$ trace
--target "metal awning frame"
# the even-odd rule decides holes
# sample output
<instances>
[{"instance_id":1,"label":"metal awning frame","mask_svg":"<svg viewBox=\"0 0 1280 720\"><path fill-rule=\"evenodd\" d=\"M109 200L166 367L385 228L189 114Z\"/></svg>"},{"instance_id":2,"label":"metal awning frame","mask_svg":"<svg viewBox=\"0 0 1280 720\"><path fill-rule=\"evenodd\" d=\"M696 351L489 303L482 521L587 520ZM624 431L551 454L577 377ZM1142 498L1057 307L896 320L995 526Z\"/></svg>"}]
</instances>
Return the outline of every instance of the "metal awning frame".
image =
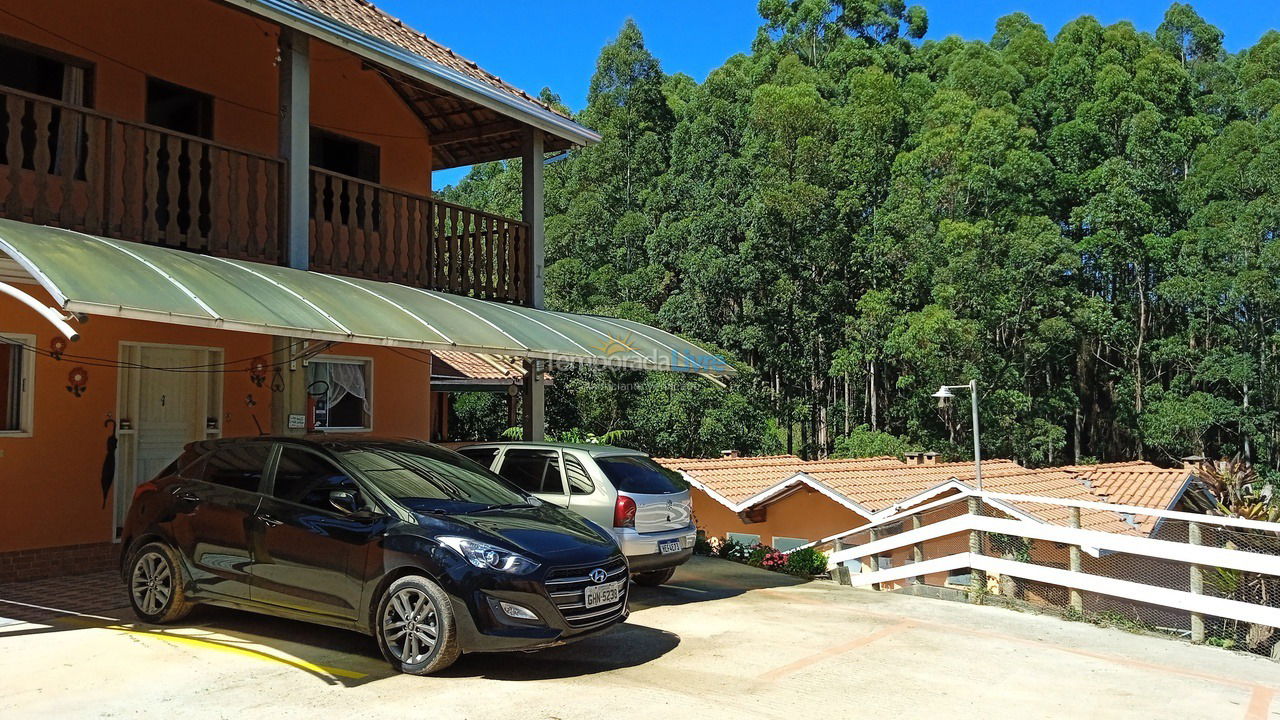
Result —
<instances>
[{"instance_id":1,"label":"metal awning frame","mask_svg":"<svg viewBox=\"0 0 1280 720\"><path fill-rule=\"evenodd\" d=\"M713 372L661 363L660 354L669 352L668 361L687 354L659 336L667 333L630 321L525 308L395 284L300 271L306 283L321 283L316 289L327 291L353 292L363 292L383 302L390 312L404 313L426 330L421 337L409 337L369 334L348 328L297 290L267 275L281 268L108 239L63 229L39 228L54 233L49 243L70 235L85 239L87 246L110 247L155 275L133 281L177 290L189 300L188 309L198 308L204 314L96 302L70 297L40 266L0 232L0 251L5 253L58 303L65 312L324 341L425 350L441 350L529 358L559 364L583 365L630 370L662 370L709 376L734 373L730 366ZM222 316L193 290L174 277L198 259L201 264L213 261L226 266L226 280L257 276L265 289L285 292L327 320L328 328L239 321ZM393 288L404 297L426 296L433 306L451 306L511 341L508 345L493 345L455 340L433 326L429 320L387 294ZM582 355L531 347L515 337L522 325L527 330L536 325L582 351ZM615 332L647 340L652 358L627 345L610 349ZM586 343L578 328L600 339L595 352L568 334L571 330ZM520 320L510 325L489 318L497 315L514 315ZM567 322L558 331L553 320ZM173 275L160 267L169 262ZM40 227L21 223L25 230Z\"/></svg>"}]
</instances>

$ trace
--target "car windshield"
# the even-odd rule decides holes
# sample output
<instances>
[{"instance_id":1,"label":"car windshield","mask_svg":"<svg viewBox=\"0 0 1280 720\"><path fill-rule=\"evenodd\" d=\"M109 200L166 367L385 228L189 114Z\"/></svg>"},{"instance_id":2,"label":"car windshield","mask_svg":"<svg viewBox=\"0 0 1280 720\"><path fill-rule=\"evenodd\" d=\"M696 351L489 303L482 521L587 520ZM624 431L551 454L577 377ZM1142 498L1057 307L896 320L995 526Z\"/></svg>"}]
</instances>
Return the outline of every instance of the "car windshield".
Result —
<instances>
[{"instance_id":1,"label":"car windshield","mask_svg":"<svg viewBox=\"0 0 1280 720\"><path fill-rule=\"evenodd\" d=\"M425 445L402 444L357 445L338 451L338 455L380 490L396 500L421 505L440 505L430 501L455 501L492 506L527 504L530 500L505 481L477 463L453 452ZM428 501L419 504L412 501Z\"/></svg>"},{"instance_id":2,"label":"car windshield","mask_svg":"<svg viewBox=\"0 0 1280 720\"><path fill-rule=\"evenodd\" d=\"M596 461L606 476L619 491L638 494L666 494L682 492L689 487L678 474L663 467L648 457L636 455L596 457Z\"/></svg>"}]
</instances>

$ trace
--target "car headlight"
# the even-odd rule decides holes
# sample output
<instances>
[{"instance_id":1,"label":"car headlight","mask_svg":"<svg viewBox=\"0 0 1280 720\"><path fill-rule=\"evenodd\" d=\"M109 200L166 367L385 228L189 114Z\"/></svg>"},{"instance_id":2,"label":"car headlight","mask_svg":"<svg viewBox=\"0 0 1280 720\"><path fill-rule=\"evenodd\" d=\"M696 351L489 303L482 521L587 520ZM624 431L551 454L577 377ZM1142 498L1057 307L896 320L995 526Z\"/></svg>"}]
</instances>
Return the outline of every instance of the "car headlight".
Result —
<instances>
[{"instance_id":1,"label":"car headlight","mask_svg":"<svg viewBox=\"0 0 1280 720\"><path fill-rule=\"evenodd\" d=\"M437 538L438 542L456 552L475 567L506 572L519 575L530 573L538 568L539 564L515 553L493 545L461 537L447 536Z\"/></svg>"}]
</instances>

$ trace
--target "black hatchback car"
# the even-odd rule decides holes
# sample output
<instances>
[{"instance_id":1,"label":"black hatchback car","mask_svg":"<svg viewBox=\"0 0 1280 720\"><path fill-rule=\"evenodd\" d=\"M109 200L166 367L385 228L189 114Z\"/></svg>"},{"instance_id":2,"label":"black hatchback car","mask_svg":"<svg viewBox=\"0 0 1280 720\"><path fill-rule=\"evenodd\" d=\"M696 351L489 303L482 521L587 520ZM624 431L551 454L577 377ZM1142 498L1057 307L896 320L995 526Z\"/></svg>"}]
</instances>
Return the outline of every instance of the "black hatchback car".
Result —
<instances>
[{"instance_id":1,"label":"black hatchback car","mask_svg":"<svg viewBox=\"0 0 1280 720\"><path fill-rule=\"evenodd\" d=\"M424 675L447 667L463 652L537 649L599 632L627 618L629 566L609 533L598 526L526 494L476 463L444 448L414 441L324 436L303 438L236 438L194 443L155 479L138 487L124 527L122 573L134 611L144 622L174 622L200 603L221 605L351 629L373 635L386 659L399 671Z\"/></svg>"}]
</instances>

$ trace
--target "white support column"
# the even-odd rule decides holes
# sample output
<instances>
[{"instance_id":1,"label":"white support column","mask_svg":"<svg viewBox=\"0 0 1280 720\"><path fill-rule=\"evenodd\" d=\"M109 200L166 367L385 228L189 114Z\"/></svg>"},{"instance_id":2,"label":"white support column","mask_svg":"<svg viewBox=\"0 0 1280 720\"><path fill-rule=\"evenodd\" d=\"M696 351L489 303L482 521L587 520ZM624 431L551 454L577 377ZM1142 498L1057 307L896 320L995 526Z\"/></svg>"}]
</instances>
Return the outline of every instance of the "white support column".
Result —
<instances>
[{"instance_id":1,"label":"white support column","mask_svg":"<svg viewBox=\"0 0 1280 720\"><path fill-rule=\"evenodd\" d=\"M545 406L544 383L542 366L543 362L538 360L526 359L524 363L525 375L523 385L523 414L522 423L524 440L533 441L543 440L545 435Z\"/></svg>"},{"instance_id":2,"label":"white support column","mask_svg":"<svg viewBox=\"0 0 1280 720\"><path fill-rule=\"evenodd\" d=\"M530 306L541 309L544 305L544 281L543 277L545 232L544 220L544 136L540 130L526 127L522 155L522 218L529 228L529 251L528 302Z\"/></svg>"},{"instance_id":3,"label":"white support column","mask_svg":"<svg viewBox=\"0 0 1280 720\"><path fill-rule=\"evenodd\" d=\"M286 259L289 267L306 270L309 266L309 197L310 103L309 40L307 35L283 26L280 31L279 52L279 151L284 164L283 192L281 214Z\"/></svg>"}]
</instances>

